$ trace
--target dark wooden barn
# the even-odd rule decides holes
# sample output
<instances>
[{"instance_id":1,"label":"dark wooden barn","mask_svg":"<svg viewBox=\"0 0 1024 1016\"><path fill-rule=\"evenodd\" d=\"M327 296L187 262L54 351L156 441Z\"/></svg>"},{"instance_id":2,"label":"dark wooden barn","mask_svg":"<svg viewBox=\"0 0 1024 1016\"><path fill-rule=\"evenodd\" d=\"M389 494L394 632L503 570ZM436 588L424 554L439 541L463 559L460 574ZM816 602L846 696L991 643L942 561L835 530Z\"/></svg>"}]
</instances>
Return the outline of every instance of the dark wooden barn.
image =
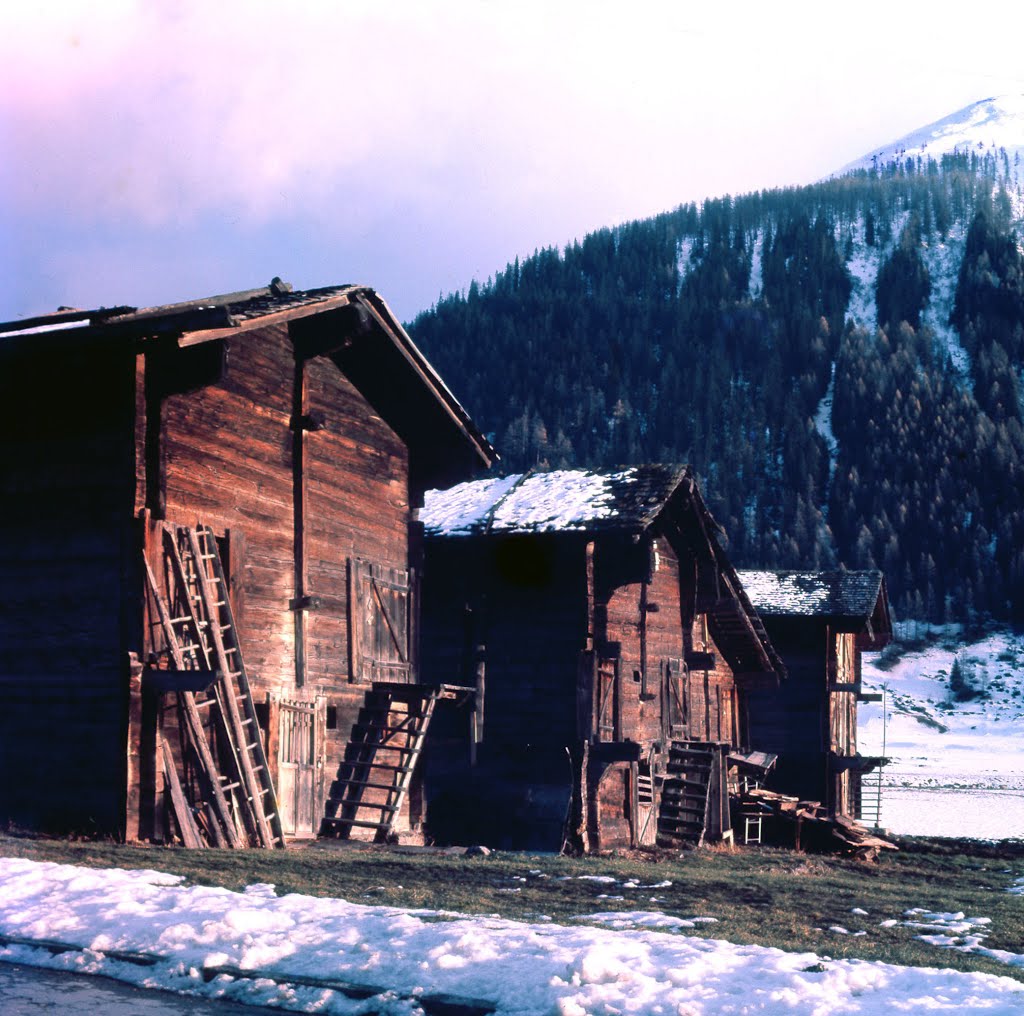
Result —
<instances>
[{"instance_id":1,"label":"dark wooden barn","mask_svg":"<svg viewBox=\"0 0 1024 1016\"><path fill-rule=\"evenodd\" d=\"M493 459L492 450L374 290L351 286L298 292L276 279L268 288L162 307L71 311L0 325L0 773L0 822L57 832L84 831L132 838L173 835L198 844L282 843L285 835L313 835L326 814L330 828L349 830L344 803L359 780L359 726L399 723L420 732L440 692L417 687L416 628L420 542L413 514L426 488L462 480ZM376 824L414 823L406 777L412 764L392 766Z\"/></svg>"},{"instance_id":2,"label":"dark wooden barn","mask_svg":"<svg viewBox=\"0 0 1024 1016\"><path fill-rule=\"evenodd\" d=\"M779 755L770 786L783 793L823 804L831 816L859 817L861 775L878 765L879 759L861 756L857 750L857 705L861 695L861 652L881 649L892 639L892 627L884 579L880 571L795 572L740 571L740 577L786 667L789 676L783 687L770 695L753 693L751 712L751 736L762 749Z\"/></svg>"},{"instance_id":3,"label":"dark wooden barn","mask_svg":"<svg viewBox=\"0 0 1024 1016\"><path fill-rule=\"evenodd\" d=\"M718 532L688 468L657 465L603 474L567 471L483 480L428 494L421 515L425 528L422 671L424 681L474 684L478 694L462 713L451 711L428 745L424 781L427 832L440 842L476 841L505 847L559 850L566 841L579 850L720 838L730 833L726 772L729 749L750 745L749 697L753 688L776 687L783 669L721 546Z\"/></svg>"}]
</instances>

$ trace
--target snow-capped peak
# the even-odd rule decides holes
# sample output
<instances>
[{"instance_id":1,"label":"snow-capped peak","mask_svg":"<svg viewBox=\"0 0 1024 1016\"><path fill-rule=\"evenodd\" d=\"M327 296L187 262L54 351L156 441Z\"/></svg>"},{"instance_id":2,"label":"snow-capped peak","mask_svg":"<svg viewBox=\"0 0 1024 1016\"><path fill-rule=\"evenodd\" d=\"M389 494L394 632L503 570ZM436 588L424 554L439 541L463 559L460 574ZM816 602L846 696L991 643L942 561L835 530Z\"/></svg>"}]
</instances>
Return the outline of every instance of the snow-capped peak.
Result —
<instances>
[{"instance_id":1,"label":"snow-capped peak","mask_svg":"<svg viewBox=\"0 0 1024 1016\"><path fill-rule=\"evenodd\" d=\"M876 166L881 167L891 161L918 157L939 159L942 155L954 151L996 154L1004 148L1012 166L1017 154L1024 155L1024 93L983 99L883 146L844 166L839 173Z\"/></svg>"}]
</instances>

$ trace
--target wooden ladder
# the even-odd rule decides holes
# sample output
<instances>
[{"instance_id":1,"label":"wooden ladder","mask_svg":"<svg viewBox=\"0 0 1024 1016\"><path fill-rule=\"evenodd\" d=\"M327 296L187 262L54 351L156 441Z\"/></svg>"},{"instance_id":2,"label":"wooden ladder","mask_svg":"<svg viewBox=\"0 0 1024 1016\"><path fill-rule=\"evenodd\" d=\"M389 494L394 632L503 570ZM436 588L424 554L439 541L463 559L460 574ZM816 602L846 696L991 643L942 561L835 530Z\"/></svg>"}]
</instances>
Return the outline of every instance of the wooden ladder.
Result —
<instances>
[{"instance_id":1,"label":"wooden ladder","mask_svg":"<svg viewBox=\"0 0 1024 1016\"><path fill-rule=\"evenodd\" d=\"M193 840L195 830L185 833L197 814L203 819L213 845L237 848L247 846L284 847L285 843L275 792L262 741L215 536L209 526L189 527L162 524L162 544L166 594L162 592L149 559L144 560L147 580L168 655L175 671L204 671L209 679L202 690L179 690L181 765L190 757L198 774L198 790L187 805L182 804L188 794L172 793L172 804L184 841ZM164 750L165 770L172 789L187 783L166 772L174 761L172 752ZM193 816L182 814L185 807L192 809Z\"/></svg>"},{"instance_id":2,"label":"wooden ladder","mask_svg":"<svg viewBox=\"0 0 1024 1016\"><path fill-rule=\"evenodd\" d=\"M712 765L715 761L715 752L696 742L671 741L665 779L662 785L657 838L659 845L670 846L684 842L699 846L704 842L709 816Z\"/></svg>"},{"instance_id":3,"label":"wooden ladder","mask_svg":"<svg viewBox=\"0 0 1024 1016\"><path fill-rule=\"evenodd\" d=\"M392 834L394 824L407 795L413 773L419 760L429 724L442 689L414 685L377 682L366 694L337 778L332 787L321 824L321 834L345 839L362 837L353 834L358 830L372 831L374 842L386 842Z\"/></svg>"}]
</instances>

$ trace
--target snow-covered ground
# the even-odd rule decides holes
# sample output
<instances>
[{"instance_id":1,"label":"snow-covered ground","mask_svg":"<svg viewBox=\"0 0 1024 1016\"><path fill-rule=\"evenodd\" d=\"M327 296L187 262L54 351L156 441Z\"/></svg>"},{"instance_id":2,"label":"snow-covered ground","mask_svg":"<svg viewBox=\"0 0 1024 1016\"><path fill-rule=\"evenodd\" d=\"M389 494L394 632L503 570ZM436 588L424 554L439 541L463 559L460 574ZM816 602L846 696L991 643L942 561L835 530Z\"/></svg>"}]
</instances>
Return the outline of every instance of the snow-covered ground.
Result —
<instances>
[{"instance_id":1,"label":"snow-covered ground","mask_svg":"<svg viewBox=\"0 0 1024 1016\"><path fill-rule=\"evenodd\" d=\"M924 648L902 654L892 666L886 663L886 655L866 655L863 676L867 691L886 691L886 724L881 703L863 704L859 711L859 748L864 755L884 755L894 760L883 772L881 825L898 834L1024 839L1024 635L999 630L965 646L958 628L933 629L934 638ZM954 702L948 682L956 658L982 696L967 702ZM900 625L903 634L909 634L909 625Z\"/></svg>"},{"instance_id":2,"label":"snow-covered ground","mask_svg":"<svg viewBox=\"0 0 1024 1016\"><path fill-rule=\"evenodd\" d=\"M1024 983L1005 977L930 968L913 968L685 937L670 923L648 931L650 914L634 914L624 930L585 924L567 926L373 906L295 895L277 896L270 885L252 885L240 894L219 888L184 886L178 877L151 871L100 870L0 857L0 932L8 936L56 941L80 948L59 953L23 945L0 947L0 960L106 975L141 985L295 1011L351 1014L372 1012L411 1016L421 1010L416 998L441 993L489 1002L499 1015L570 1016L629 1014L708 1016L715 1014L783 1014L974 1013L1003 1016L1024 1011ZM914 911L884 920L885 925L904 924L912 935L984 937L985 918ZM387 988L373 999L355 1000L339 990L302 980ZM1024 965L1024 956L1000 955L1004 962ZM861 922L871 917L859 908L852 911Z\"/></svg>"},{"instance_id":3,"label":"snow-covered ground","mask_svg":"<svg viewBox=\"0 0 1024 1016\"><path fill-rule=\"evenodd\" d=\"M1015 157L1024 151L1024 92L980 100L940 120L912 132L875 150L843 167L837 176L856 169L869 169L876 165L880 167L891 161L930 157L937 160L944 154L955 151L997 154L1005 148L1011 165L1015 165Z\"/></svg>"},{"instance_id":4,"label":"snow-covered ground","mask_svg":"<svg viewBox=\"0 0 1024 1016\"><path fill-rule=\"evenodd\" d=\"M831 366L831 373L829 385L819 404L814 419L815 428L825 441L829 455L829 479L832 480L836 469L838 453L838 443L832 427L832 412L834 400L836 364L834 360Z\"/></svg>"}]
</instances>

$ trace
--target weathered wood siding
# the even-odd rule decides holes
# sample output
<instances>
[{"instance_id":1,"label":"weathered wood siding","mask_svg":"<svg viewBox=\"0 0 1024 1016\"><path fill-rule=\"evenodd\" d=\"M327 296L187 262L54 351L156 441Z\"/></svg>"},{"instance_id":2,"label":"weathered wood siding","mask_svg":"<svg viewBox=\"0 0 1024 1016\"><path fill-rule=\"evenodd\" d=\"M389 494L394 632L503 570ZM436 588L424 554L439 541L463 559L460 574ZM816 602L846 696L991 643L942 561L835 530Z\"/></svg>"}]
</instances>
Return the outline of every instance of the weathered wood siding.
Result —
<instances>
[{"instance_id":1,"label":"weathered wood siding","mask_svg":"<svg viewBox=\"0 0 1024 1016\"><path fill-rule=\"evenodd\" d=\"M830 683L829 702L830 752L839 757L855 755L857 750L857 697L853 690L859 687L859 650L856 645L856 635L848 633L839 633L832 636L833 643L830 647ZM853 815L856 809L857 783L860 777L847 770L834 774L832 790L834 806L843 814Z\"/></svg>"},{"instance_id":2,"label":"weathered wood siding","mask_svg":"<svg viewBox=\"0 0 1024 1016\"><path fill-rule=\"evenodd\" d=\"M328 356L297 364L287 326L269 326L231 337L220 379L172 393L162 399L159 416L164 512L168 520L189 524L201 521L229 538L239 636L257 702L269 696L296 702L326 697L326 738L320 763L326 767L325 790L337 768L367 686L351 679L350 572L357 560L405 573L409 572L409 522L408 449ZM316 600L307 610L292 609L299 592ZM316 423L296 431L294 423L304 417Z\"/></svg>"},{"instance_id":3,"label":"weathered wood siding","mask_svg":"<svg viewBox=\"0 0 1024 1016\"><path fill-rule=\"evenodd\" d=\"M287 606L295 593L291 415L294 360L285 327L253 331L233 338L226 352L226 368L220 380L162 398L159 420L165 519L182 525L207 524L219 535L235 529L245 536L245 559L234 569L244 605L237 618L240 641L254 690L291 691L295 682L295 621Z\"/></svg>"},{"instance_id":4,"label":"weathered wood siding","mask_svg":"<svg viewBox=\"0 0 1024 1016\"><path fill-rule=\"evenodd\" d=\"M138 581L133 522L133 474L134 358L124 342L78 349L72 342L58 342L45 355L4 351L0 375L0 647L0 820L55 832L81 831L121 835L124 821L129 633L140 624L138 600L132 593ZM51 348L48 336L38 336L40 347Z\"/></svg>"},{"instance_id":5,"label":"weathered wood siding","mask_svg":"<svg viewBox=\"0 0 1024 1016\"><path fill-rule=\"evenodd\" d=\"M706 615L685 617L685 604L692 603L692 578L682 580L678 557L668 541L660 537L653 542L653 554L643 545L633 548L597 546L598 614L606 619L600 635L605 641L619 644L619 738L647 745L672 738L706 741L736 741L735 684L732 671L708 633ZM685 658L693 649L714 657L714 666L704 670L685 666ZM621 560L602 569L602 559L611 554L621 555ZM631 555L632 568L624 562Z\"/></svg>"}]
</instances>

